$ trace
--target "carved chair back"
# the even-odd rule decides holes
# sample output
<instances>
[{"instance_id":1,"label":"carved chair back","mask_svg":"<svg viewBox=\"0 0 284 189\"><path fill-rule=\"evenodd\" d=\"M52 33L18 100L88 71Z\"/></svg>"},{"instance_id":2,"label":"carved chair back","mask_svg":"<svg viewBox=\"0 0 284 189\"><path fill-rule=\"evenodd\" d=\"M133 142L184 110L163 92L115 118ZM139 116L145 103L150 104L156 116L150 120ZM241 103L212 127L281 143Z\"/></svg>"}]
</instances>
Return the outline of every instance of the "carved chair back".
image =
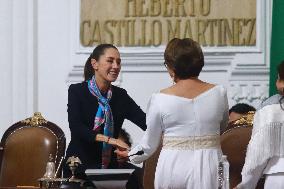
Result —
<instances>
[{"instance_id":1,"label":"carved chair back","mask_svg":"<svg viewBox=\"0 0 284 189\"><path fill-rule=\"evenodd\" d=\"M17 122L7 129L2 137L0 149L0 187L13 187L21 185L22 186L38 186L38 179L44 175L47 163L51 153L57 168L61 159L64 155L65 151L66 141L64 133L60 127L51 122L47 121L37 111L33 117ZM59 168L59 176L61 172Z\"/></svg>"}]
</instances>

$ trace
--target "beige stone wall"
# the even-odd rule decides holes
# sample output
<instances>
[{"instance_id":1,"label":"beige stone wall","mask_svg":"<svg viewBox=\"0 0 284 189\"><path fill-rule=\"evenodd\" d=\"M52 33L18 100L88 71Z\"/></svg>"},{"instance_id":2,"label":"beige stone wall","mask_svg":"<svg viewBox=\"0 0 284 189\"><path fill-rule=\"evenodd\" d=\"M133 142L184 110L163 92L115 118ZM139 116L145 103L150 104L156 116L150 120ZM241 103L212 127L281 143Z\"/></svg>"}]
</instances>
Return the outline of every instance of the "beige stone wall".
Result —
<instances>
[{"instance_id":1,"label":"beige stone wall","mask_svg":"<svg viewBox=\"0 0 284 189\"><path fill-rule=\"evenodd\" d=\"M256 0L81 0L80 29L80 41L83 46L94 46L100 43L111 43L117 46L124 46L128 47L135 46L156 46L165 45L171 39L175 37L183 38L187 37L192 38L197 41L203 46L256 46Z\"/></svg>"}]
</instances>

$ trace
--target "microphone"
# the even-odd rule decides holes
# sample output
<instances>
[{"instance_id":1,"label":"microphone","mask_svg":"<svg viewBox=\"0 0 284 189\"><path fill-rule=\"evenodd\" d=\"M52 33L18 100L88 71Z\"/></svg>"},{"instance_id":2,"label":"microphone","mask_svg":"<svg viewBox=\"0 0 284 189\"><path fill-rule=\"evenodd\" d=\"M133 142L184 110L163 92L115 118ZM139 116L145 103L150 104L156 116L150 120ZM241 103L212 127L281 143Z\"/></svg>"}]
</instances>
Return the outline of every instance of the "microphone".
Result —
<instances>
[{"instance_id":1,"label":"microphone","mask_svg":"<svg viewBox=\"0 0 284 189\"><path fill-rule=\"evenodd\" d=\"M142 150L138 151L135 153L122 158L118 158L117 160L119 160L123 159L128 158L135 155L142 155L145 153L143 152L145 151Z\"/></svg>"}]
</instances>

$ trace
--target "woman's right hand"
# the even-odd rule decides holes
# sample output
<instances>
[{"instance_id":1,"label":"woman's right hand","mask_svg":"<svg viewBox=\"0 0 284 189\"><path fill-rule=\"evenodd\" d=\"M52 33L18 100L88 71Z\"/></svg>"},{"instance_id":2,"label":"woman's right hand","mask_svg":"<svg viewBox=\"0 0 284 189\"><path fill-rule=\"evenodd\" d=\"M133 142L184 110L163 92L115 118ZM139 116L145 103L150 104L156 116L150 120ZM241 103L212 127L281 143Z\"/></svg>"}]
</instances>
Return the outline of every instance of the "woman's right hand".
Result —
<instances>
[{"instance_id":1,"label":"woman's right hand","mask_svg":"<svg viewBox=\"0 0 284 189\"><path fill-rule=\"evenodd\" d=\"M111 137L108 143L108 144L112 145L117 148L121 151L124 151L129 149L129 147L126 143L119 139L112 138Z\"/></svg>"},{"instance_id":2,"label":"woman's right hand","mask_svg":"<svg viewBox=\"0 0 284 189\"><path fill-rule=\"evenodd\" d=\"M120 150L126 150L130 148L125 142L119 139L112 138L108 136L100 134L97 134L96 137L96 141L104 142L113 146L119 149Z\"/></svg>"}]
</instances>

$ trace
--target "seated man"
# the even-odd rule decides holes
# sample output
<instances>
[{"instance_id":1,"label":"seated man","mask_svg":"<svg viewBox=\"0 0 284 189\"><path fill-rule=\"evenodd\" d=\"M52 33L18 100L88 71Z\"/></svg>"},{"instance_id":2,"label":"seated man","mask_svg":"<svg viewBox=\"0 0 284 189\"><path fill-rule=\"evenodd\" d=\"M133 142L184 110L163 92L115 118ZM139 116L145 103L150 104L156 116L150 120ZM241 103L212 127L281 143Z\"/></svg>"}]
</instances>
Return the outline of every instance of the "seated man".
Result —
<instances>
[{"instance_id":1,"label":"seated man","mask_svg":"<svg viewBox=\"0 0 284 189\"><path fill-rule=\"evenodd\" d=\"M256 111L256 109L254 107L244 103L240 103L236 104L229 109L229 122L235 121L236 120L247 114L250 111Z\"/></svg>"},{"instance_id":2,"label":"seated man","mask_svg":"<svg viewBox=\"0 0 284 189\"><path fill-rule=\"evenodd\" d=\"M132 164L128 162L128 159L124 158L118 157L118 168L121 169L135 169L135 170L129 178L128 183L127 181L126 189L142 189L143 187L143 183L141 179L143 174L143 169ZM122 140L124 142L129 145L129 148L131 148L132 143L131 145L130 135L123 129L121 129L118 139Z\"/></svg>"},{"instance_id":3,"label":"seated man","mask_svg":"<svg viewBox=\"0 0 284 189\"><path fill-rule=\"evenodd\" d=\"M256 109L254 107L244 103L239 103L233 106L229 109L229 124L228 128L231 128L235 126L233 125L242 125L247 124L245 125L250 125L252 126L253 119L254 113Z\"/></svg>"}]
</instances>

